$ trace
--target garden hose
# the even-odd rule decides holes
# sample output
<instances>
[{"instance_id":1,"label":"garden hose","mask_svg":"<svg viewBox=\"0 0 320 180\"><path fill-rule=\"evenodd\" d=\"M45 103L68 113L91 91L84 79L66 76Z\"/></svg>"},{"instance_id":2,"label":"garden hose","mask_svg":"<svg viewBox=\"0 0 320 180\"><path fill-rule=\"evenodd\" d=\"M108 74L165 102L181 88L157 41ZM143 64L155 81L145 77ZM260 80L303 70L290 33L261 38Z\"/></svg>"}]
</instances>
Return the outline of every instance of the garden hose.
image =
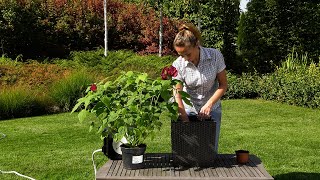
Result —
<instances>
[{"instance_id":1,"label":"garden hose","mask_svg":"<svg viewBox=\"0 0 320 180\"><path fill-rule=\"evenodd\" d=\"M21 174L15 171L4 171L0 170L1 173L6 174L13 173L21 177L23 177L31 180L35 180L35 179Z\"/></svg>"},{"instance_id":2,"label":"garden hose","mask_svg":"<svg viewBox=\"0 0 320 180\"><path fill-rule=\"evenodd\" d=\"M96 172L97 174L96 166L94 160L94 154L97 152L102 152L102 149L97 149L99 150L95 150L92 154L92 159L94 170L95 178L96 180Z\"/></svg>"},{"instance_id":3,"label":"garden hose","mask_svg":"<svg viewBox=\"0 0 320 180\"><path fill-rule=\"evenodd\" d=\"M5 174L13 174L11 173L18 175L18 176L26 178L31 180L35 180L35 179L21 174L15 171L6 171L0 170L0 173ZM3 133L1 131L0 133L2 136L1 138L0 136L0 140L5 138L7 136Z\"/></svg>"},{"instance_id":4,"label":"garden hose","mask_svg":"<svg viewBox=\"0 0 320 180\"><path fill-rule=\"evenodd\" d=\"M13 173L17 175L31 180L35 180L35 179L21 174L15 171L4 171L0 170L1 173L6 174ZM97 171L96 166L94 160L94 154L98 152L102 152L102 149L97 149L99 150L95 150L92 154L92 159L94 170L95 178L96 176ZM1 136L0 140L5 138L6 136L4 133L0 132L1 135L2 133L2 138Z\"/></svg>"}]
</instances>

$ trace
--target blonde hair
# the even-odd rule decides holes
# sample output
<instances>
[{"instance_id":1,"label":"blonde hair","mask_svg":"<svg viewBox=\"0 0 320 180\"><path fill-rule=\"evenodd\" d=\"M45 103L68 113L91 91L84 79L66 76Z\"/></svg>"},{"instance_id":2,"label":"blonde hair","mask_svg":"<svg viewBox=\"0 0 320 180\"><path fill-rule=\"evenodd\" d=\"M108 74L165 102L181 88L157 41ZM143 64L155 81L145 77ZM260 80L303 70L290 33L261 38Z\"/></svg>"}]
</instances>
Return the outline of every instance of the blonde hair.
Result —
<instances>
[{"instance_id":1,"label":"blonde hair","mask_svg":"<svg viewBox=\"0 0 320 180\"><path fill-rule=\"evenodd\" d=\"M199 30L194 25L190 23L185 23L187 24L183 24L179 27L179 31L176 36L172 45L182 47L191 45L192 46L194 47L195 46L199 43L200 45L201 41L201 34Z\"/></svg>"}]
</instances>

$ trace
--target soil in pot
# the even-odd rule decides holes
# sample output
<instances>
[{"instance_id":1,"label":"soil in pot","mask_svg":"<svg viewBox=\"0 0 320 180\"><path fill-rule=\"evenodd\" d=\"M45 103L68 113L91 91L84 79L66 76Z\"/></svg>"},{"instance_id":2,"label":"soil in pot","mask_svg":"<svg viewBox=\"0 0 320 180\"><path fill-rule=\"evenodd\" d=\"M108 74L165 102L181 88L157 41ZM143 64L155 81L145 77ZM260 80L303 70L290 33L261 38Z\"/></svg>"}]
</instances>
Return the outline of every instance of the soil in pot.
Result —
<instances>
[{"instance_id":1,"label":"soil in pot","mask_svg":"<svg viewBox=\"0 0 320 180\"><path fill-rule=\"evenodd\" d=\"M123 165L125 169L140 169L144 168L144 154L146 149L146 145L144 144L142 144L137 147L130 147L124 144L121 146L122 155Z\"/></svg>"},{"instance_id":2,"label":"soil in pot","mask_svg":"<svg viewBox=\"0 0 320 180\"><path fill-rule=\"evenodd\" d=\"M239 150L235 151L236 153L236 159L239 165L240 164L246 164L249 160L249 151L245 150Z\"/></svg>"}]
</instances>

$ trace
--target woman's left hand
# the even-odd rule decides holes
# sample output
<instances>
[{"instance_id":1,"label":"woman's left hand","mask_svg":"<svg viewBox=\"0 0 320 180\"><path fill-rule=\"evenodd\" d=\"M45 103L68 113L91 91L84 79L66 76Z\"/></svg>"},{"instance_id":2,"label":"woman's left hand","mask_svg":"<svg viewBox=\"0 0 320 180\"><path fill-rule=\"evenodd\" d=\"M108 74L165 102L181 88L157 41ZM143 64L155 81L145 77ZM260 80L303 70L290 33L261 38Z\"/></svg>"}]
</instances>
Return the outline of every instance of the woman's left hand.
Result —
<instances>
[{"instance_id":1,"label":"woman's left hand","mask_svg":"<svg viewBox=\"0 0 320 180\"><path fill-rule=\"evenodd\" d=\"M198 115L200 119L201 120L210 118L210 116L212 105L207 103L201 108L201 109Z\"/></svg>"}]
</instances>

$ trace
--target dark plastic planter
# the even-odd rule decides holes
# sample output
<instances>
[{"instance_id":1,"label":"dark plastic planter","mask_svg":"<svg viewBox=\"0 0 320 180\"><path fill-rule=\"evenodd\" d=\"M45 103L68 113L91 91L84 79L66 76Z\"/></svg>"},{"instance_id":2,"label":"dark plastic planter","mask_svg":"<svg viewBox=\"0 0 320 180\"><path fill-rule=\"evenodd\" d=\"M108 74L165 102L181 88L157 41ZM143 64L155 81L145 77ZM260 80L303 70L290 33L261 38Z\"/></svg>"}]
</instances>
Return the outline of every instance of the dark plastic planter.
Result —
<instances>
[{"instance_id":1,"label":"dark plastic planter","mask_svg":"<svg viewBox=\"0 0 320 180\"><path fill-rule=\"evenodd\" d=\"M147 145L143 144L136 147L129 147L125 145L121 145L122 156L123 164L124 168L127 169L133 170L134 169L140 169L144 168L144 155L146 148L146 146Z\"/></svg>"},{"instance_id":2,"label":"dark plastic planter","mask_svg":"<svg viewBox=\"0 0 320 180\"><path fill-rule=\"evenodd\" d=\"M174 166L193 167L208 167L213 166L216 154L215 149L215 139L216 123L212 120L198 121L196 117L189 117L190 122L183 122L179 121L171 123L171 138L172 144L173 162Z\"/></svg>"}]
</instances>

